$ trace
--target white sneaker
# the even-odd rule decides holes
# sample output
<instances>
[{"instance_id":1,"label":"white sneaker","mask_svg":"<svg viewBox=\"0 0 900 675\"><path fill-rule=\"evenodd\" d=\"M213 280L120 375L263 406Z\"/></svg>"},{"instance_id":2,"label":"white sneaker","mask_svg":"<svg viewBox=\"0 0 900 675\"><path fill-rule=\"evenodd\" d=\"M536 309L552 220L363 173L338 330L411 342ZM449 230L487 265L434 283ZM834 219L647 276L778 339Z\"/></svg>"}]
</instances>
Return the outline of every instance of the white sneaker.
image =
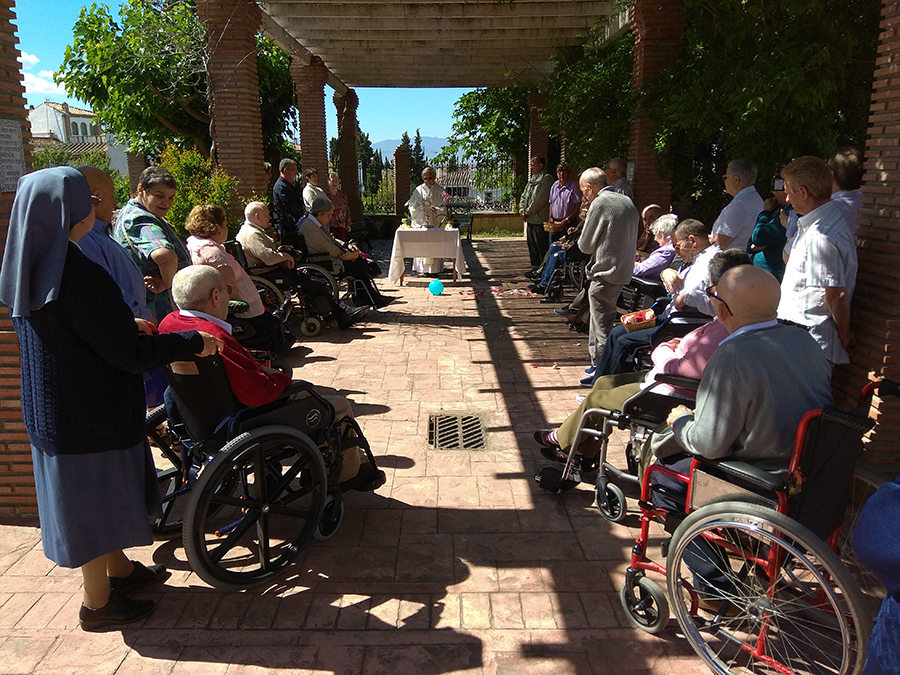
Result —
<instances>
[{"instance_id":1,"label":"white sneaker","mask_svg":"<svg viewBox=\"0 0 900 675\"><path fill-rule=\"evenodd\" d=\"M576 395L575 398L575 402L580 405L586 399L586 395Z\"/></svg>"}]
</instances>

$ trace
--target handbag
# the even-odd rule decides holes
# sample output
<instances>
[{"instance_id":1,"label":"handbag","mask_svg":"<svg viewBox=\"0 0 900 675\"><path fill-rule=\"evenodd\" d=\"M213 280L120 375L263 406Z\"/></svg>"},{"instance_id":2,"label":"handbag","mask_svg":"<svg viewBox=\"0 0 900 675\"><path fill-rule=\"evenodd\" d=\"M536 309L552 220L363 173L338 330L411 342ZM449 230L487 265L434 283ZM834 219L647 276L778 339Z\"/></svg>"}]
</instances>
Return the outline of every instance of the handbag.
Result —
<instances>
[{"instance_id":1,"label":"handbag","mask_svg":"<svg viewBox=\"0 0 900 675\"><path fill-rule=\"evenodd\" d=\"M543 223L543 228L545 232L557 232L563 230L565 226L565 223L561 221L557 222L551 220Z\"/></svg>"}]
</instances>

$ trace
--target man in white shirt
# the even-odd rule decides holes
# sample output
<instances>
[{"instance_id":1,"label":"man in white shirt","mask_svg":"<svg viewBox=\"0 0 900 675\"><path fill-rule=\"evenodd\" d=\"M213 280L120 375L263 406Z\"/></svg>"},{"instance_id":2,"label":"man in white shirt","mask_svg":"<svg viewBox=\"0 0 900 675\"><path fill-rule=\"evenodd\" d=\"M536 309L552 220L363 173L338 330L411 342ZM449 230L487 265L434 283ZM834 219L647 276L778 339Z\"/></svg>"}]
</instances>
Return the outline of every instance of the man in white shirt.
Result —
<instances>
[{"instance_id":1,"label":"man in white shirt","mask_svg":"<svg viewBox=\"0 0 900 675\"><path fill-rule=\"evenodd\" d=\"M857 254L854 236L842 205L831 199L833 174L826 162L819 158L807 156L793 160L782 172L788 199L800 216L797 235L784 274L778 317L806 327L822 348L831 365L849 363L847 349L855 342L850 327L850 302L855 287L857 271Z\"/></svg>"},{"instance_id":2,"label":"man in white shirt","mask_svg":"<svg viewBox=\"0 0 900 675\"><path fill-rule=\"evenodd\" d=\"M726 173L723 177L726 192L733 197L732 201L723 208L713 225L711 238L712 242L718 244L721 249L736 248L746 250L750 237L753 232L759 213L763 210L764 202L755 187L758 171L756 163L749 159L739 158L728 162Z\"/></svg>"},{"instance_id":3,"label":"man in white shirt","mask_svg":"<svg viewBox=\"0 0 900 675\"><path fill-rule=\"evenodd\" d=\"M847 146L838 149L834 156L827 161L833 175L833 182L831 199L839 204L854 236L858 228L859 211L863 194L861 188L864 172L864 155L858 148Z\"/></svg>"}]
</instances>

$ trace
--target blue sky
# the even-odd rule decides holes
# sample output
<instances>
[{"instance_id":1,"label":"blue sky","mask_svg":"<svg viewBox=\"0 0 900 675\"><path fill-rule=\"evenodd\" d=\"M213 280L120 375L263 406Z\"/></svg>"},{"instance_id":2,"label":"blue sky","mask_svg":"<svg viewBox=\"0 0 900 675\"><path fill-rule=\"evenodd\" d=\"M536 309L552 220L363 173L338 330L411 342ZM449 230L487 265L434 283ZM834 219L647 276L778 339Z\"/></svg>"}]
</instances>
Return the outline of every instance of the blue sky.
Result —
<instances>
[{"instance_id":1,"label":"blue sky","mask_svg":"<svg viewBox=\"0 0 900 675\"><path fill-rule=\"evenodd\" d=\"M71 32L81 8L86 4L84 0L17 0L15 9L17 18L19 48L22 52L27 102L31 105L38 105L48 98L53 101L85 106L82 102L67 97L64 90L53 82L52 74L62 63L65 47L71 43ZM362 129L374 143L387 139L399 139L405 130L413 137L418 127L423 136L446 137L451 133L453 104L466 89L407 89L361 88L357 90L360 101L358 117ZM336 136L336 113L331 100L331 90L326 87L327 132L329 137ZM117 0L108 5L116 9L121 3Z\"/></svg>"}]
</instances>

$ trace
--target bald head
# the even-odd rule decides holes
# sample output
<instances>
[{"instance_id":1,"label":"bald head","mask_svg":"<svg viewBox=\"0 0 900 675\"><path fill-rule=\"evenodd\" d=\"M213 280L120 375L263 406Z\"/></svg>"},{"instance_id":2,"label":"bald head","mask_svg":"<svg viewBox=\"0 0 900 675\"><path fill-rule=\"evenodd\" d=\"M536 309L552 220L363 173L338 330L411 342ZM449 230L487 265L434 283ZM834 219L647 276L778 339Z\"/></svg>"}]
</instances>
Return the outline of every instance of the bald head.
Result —
<instances>
[{"instance_id":1,"label":"bald head","mask_svg":"<svg viewBox=\"0 0 900 675\"><path fill-rule=\"evenodd\" d=\"M722 302L714 301L721 321L731 333L743 326L774 320L776 316L781 293L780 285L772 274L760 268L750 265L740 265L725 272L714 290ZM730 314L719 311L725 306L721 303L727 303Z\"/></svg>"},{"instance_id":2,"label":"bald head","mask_svg":"<svg viewBox=\"0 0 900 675\"><path fill-rule=\"evenodd\" d=\"M93 166L82 166L77 169L86 177L89 184L92 195L100 198L100 203L95 206L95 217L106 223L111 222L113 212L116 206L115 199L115 187L112 179L107 173Z\"/></svg>"}]
</instances>

